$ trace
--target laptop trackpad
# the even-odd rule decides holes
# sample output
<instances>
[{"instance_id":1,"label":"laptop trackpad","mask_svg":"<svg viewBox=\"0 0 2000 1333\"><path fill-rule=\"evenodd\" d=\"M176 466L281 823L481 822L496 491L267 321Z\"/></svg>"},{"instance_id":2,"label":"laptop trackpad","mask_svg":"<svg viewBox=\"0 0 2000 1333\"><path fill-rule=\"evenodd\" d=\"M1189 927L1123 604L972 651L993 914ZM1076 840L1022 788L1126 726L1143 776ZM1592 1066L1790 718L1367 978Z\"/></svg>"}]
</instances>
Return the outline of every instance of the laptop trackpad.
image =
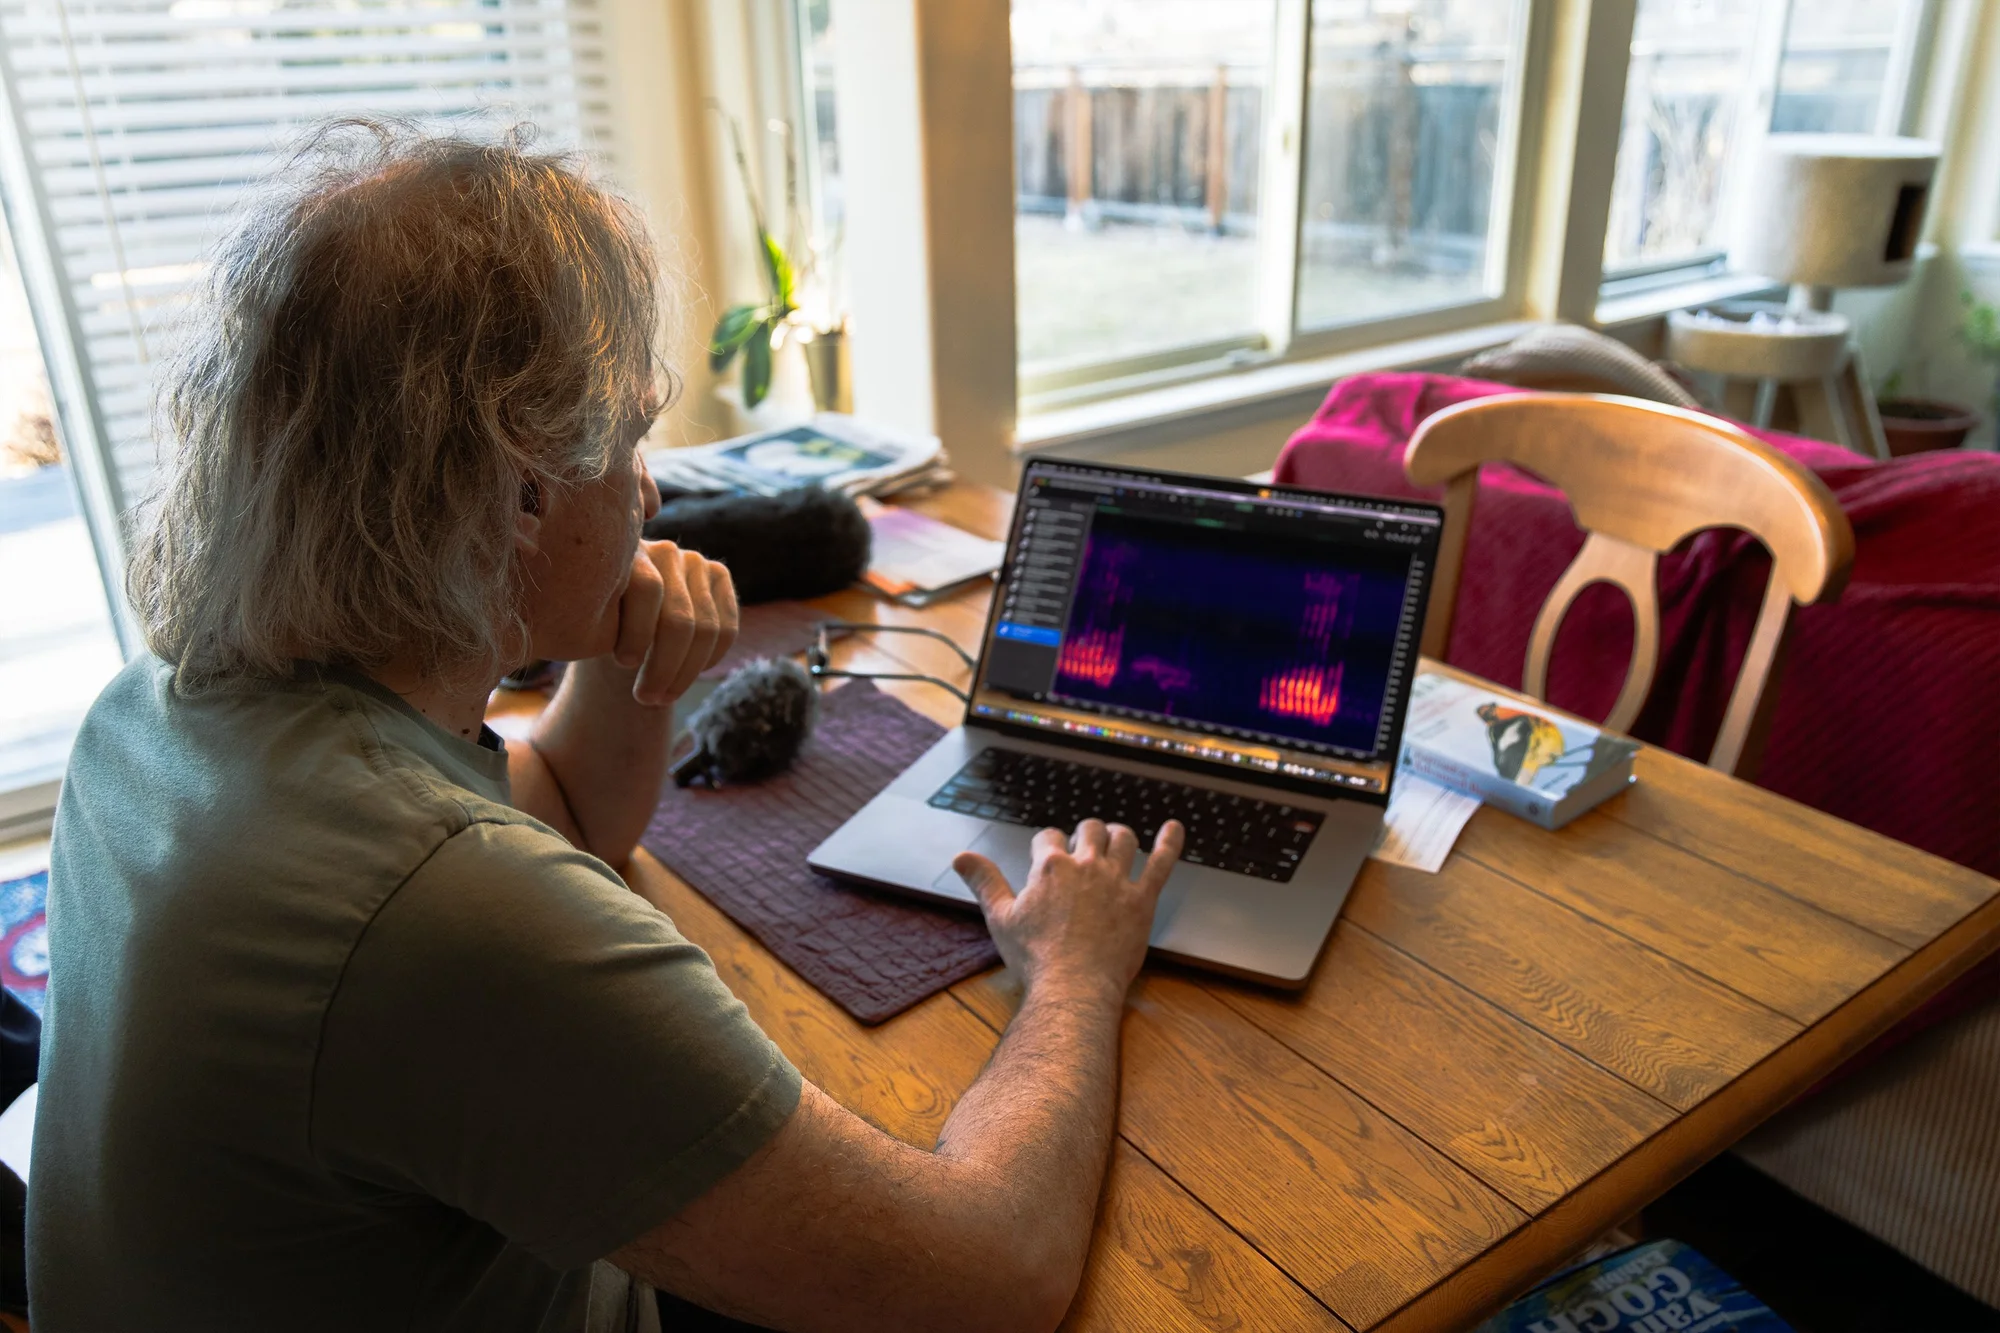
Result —
<instances>
[{"instance_id":1,"label":"laptop trackpad","mask_svg":"<svg viewBox=\"0 0 2000 1333\"><path fill-rule=\"evenodd\" d=\"M1032 842L1037 831L1023 826L993 823L989 825L969 849L987 857L996 864L1011 887L1017 892L1025 886L1032 860ZM953 893L957 896L969 896L969 892L954 870L948 867L934 882L933 888Z\"/></svg>"}]
</instances>

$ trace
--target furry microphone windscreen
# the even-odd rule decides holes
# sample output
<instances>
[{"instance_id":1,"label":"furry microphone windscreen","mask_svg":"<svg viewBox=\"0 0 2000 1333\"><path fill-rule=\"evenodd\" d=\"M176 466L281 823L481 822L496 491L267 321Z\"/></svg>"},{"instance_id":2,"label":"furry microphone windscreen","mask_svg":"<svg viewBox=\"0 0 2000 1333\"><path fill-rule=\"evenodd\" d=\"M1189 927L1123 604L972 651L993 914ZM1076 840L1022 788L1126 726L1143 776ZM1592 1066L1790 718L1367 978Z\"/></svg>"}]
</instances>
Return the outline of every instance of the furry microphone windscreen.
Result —
<instances>
[{"instance_id":1,"label":"furry microphone windscreen","mask_svg":"<svg viewBox=\"0 0 2000 1333\"><path fill-rule=\"evenodd\" d=\"M869 566L871 529L853 500L838 492L808 486L769 497L749 495L681 498L666 502L644 528L647 539L670 540L728 566L740 603L749 604L781 599L804 599L840 590L857 581Z\"/></svg>"},{"instance_id":2,"label":"furry microphone windscreen","mask_svg":"<svg viewBox=\"0 0 2000 1333\"><path fill-rule=\"evenodd\" d=\"M672 767L676 785L687 786L699 775L711 786L762 780L788 767L808 739L817 719L819 700L817 685L805 668L791 659L758 659L734 670L708 697L689 720L688 729L695 745L691 753Z\"/></svg>"}]
</instances>

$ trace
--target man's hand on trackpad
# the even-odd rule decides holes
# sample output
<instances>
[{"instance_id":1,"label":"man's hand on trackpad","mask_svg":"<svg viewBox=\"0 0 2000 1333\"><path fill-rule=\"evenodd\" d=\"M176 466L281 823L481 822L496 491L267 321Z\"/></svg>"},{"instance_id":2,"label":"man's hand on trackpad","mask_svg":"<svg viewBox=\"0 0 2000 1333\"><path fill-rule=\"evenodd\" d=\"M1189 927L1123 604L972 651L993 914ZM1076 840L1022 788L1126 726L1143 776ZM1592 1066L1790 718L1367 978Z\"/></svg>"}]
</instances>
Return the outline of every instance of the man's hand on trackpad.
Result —
<instances>
[{"instance_id":1,"label":"man's hand on trackpad","mask_svg":"<svg viewBox=\"0 0 2000 1333\"><path fill-rule=\"evenodd\" d=\"M991 859L971 851L959 854L952 866L977 896L1002 959L1031 987L1046 979L1122 998L1144 959L1159 895L1182 851L1185 830L1177 820L1163 824L1137 878L1132 875L1139 848L1133 830L1090 818L1067 839L1059 829L1044 829L1034 838L1034 858L1025 885L1017 892Z\"/></svg>"}]
</instances>

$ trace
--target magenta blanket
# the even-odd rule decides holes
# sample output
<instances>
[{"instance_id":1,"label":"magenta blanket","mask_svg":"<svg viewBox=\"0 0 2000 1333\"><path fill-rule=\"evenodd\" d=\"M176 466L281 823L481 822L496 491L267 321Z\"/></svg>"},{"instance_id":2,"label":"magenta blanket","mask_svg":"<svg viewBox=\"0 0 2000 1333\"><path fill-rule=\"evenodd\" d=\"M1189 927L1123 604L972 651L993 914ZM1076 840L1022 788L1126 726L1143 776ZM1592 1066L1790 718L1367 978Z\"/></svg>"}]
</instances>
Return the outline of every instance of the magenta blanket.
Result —
<instances>
[{"instance_id":1,"label":"magenta blanket","mask_svg":"<svg viewBox=\"0 0 2000 1333\"><path fill-rule=\"evenodd\" d=\"M1955 451L1877 463L1832 445L1772 432L1755 432L1817 472L1838 497L1856 532L1856 558L1848 587L1836 602L1800 609L1759 782L1768 789L1991 875L2000 876L2000 456ZM1747 641L1770 565L1762 545L1737 530L1700 533L1661 561L1662 657L1652 695L1633 730L1639 738L1705 761ZM1464 669L1518 688L1531 624L1543 600L1584 541L1560 492L1511 468L1489 465L1483 474L1447 660ZM1275 472L1281 482L1371 494L1438 496L1406 482L1402 449L1423 418L1454 402L1513 390L1497 384L1433 374L1355 376L1337 383L1317 414L1286 445ZM1550 670L1551 701L1587 716L1602 717L1617 694L1631 642L1630 612L1622 593L1600 585L1578 600L1560 632Z\"/></svg>"}]
</instances>

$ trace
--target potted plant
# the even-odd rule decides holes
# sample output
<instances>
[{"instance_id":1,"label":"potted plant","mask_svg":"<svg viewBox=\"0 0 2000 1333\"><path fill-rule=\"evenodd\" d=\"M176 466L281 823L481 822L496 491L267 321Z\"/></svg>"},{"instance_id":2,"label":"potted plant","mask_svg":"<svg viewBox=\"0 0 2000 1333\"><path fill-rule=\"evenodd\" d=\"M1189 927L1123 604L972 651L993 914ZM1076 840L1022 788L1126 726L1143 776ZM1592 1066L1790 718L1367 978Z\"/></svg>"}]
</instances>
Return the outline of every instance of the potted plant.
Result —
<instances>
[{"instance_id":1,"label":"potted plant","mask_svg":"<svg viewBox=\"0 0 2000 1333\"><path fill-rule=\"evenodd\" d=\"M1886 382L1878 407L1890 454L1895 457L1958 447L1981 420L1977 410L1953 403L1900 396L1901 371ZM1993 304L1977 301L1969 291L1960 294L1966 310L1958 335L1975 356L1989 363L2000 363L2000 312ZM1995 404L2000 407L2000 385L1995 388Z\"/></svg>"},{"instance_id":2,"label":"potted plant","mask_svg":"<svg viewBox=\"0 0 2000 1333\"><path fill-rule=\"evenodd\" d=\"M797 161L788 126L775 120L770 128L785 138L786 198L786 239L782 243L771 231L751 174L738 121L712 100L710 104L728 124L734 159L752 217L755 244L765 285L764 300L729 306L716 321L709 344L710 369L720 376L741 354L740 386L744 410L756 409L772 390L774 357L791 341L812 345L806 358L816 407L822 410L844 410L839 389L845 378L839 363L845 354L844 321L832 319L811 320L802 309L801 292L812 279L819 256L814 246L800 242L805 232L798 204ZM804 263L795 263L794 257L804 252Z\"/></svg>"}]
</instances>

